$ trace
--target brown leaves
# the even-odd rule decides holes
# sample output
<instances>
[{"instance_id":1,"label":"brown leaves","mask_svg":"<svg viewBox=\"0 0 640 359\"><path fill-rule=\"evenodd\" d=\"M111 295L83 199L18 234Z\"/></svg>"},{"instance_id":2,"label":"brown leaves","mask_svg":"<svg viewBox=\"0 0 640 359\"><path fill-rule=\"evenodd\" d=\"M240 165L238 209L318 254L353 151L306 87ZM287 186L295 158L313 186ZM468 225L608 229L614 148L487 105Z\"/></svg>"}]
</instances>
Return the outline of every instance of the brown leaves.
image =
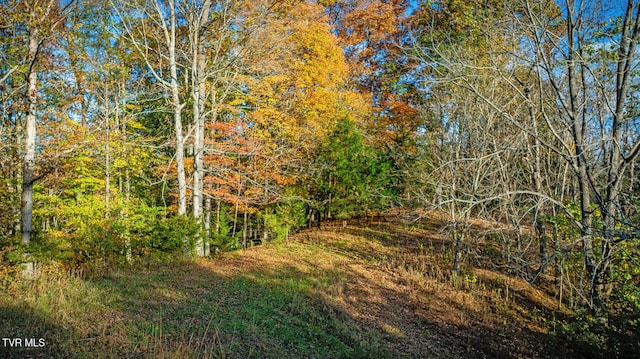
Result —
<instances>
[{"instance_id":1,"label":"brown leaves","mask_svg":"<svg viewBox=\"0 0 640 359\"><path fill-rule=\"evenodd\" d=\"M372 1L361 5L361 7L345 15L344 22L347 24L341 35L347 45L354 45L366 41L380 42L397 31L397 13L392 2L383 3L379 1Z\"/></svg>"}]
</instances>

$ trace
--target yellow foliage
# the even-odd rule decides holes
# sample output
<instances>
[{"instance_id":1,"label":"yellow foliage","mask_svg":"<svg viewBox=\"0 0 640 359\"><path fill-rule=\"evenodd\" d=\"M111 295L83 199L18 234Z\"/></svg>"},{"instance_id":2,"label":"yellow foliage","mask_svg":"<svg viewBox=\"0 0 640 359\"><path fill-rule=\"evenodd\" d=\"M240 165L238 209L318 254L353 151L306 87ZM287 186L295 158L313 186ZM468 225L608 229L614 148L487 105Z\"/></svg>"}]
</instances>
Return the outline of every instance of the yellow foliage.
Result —
<instances>
[{"instance_id":1,"label":"yellow foliage","mask_svg":"<svg viewBox=\"0 0 640 359\"><path fill-rule=\"evenodd\" d=\"M306 2L302 2L291 6L282 18L271 19L262 33L256 35L260 42L257 46L272 49L251 65L257 74L244 79L251 90L246 99L255 109L247 115L254 125L251 134L265 141L288 141L296 144L302 141L309 146L328 134L333 128L338 120L347 117L357 120L367 117L370 110L365 97L347 89L347 81L349 68L337 38L332 32L322 5ZM263 41L274 41L267 45Z\"/></svg>"}]
</instances>

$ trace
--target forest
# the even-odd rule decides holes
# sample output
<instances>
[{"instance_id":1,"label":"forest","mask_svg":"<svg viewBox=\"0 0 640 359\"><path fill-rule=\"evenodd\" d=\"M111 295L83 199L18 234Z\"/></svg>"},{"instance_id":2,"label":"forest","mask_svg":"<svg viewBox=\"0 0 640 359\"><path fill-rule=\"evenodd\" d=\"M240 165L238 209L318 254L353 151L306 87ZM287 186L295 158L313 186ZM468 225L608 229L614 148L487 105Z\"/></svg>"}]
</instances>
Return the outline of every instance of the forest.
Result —
<instances>
[{"instance_id":1,"label":"forest","mask_svg":"<svg viewBox=\"0 0 640 359\"><path fill-rule=\"evenodd\" d=\"M1 357L108 357L631 357L640 351L640 48L640 0L539 0L0 0L0 315ZM43 348L16 345L4 338L42 338ZM510 344L499 331L527 332ZM383 315L401 310L403 322ZM231 305L243 310L228 318Z\"/></svg>"}]
</instances>

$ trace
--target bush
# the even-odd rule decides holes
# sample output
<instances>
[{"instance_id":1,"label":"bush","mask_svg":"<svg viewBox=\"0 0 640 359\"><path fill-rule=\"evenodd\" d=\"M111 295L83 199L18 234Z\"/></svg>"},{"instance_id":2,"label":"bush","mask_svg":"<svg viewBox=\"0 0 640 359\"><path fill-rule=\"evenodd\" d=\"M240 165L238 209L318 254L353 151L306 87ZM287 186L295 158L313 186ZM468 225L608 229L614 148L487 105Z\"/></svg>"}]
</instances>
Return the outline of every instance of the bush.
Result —
<instances>
[{"instance_id":1,"label":"bush","mask_svg":"<svg viewBox=\"0 0 640 359\"><path fill-rule=\"evenodd\" d=\"M231 234L233 226L233 220L226 208L221 208L220 213L220 217L218 223L219 228L217 232L213 228L210 241L213 252L223 252L236 250L242 248L242 244L240 242L241 231L238 231L233 237ZM214 223L211 227L215 227ZM223 207L227 207L224 204Z\"/></svg>"},{"instance_id":2,"label":"bush","mask_svg":"<svg viewBox=\"0 0 640 359\"><path fill-rule=\"evenodd\" d=\"M640 345L637 340L640 334L640 327L638 321L638 312L624 311L607 311L595 315L586 311L579 312L571 322L564 321L559 327L557 334L563 341L570 343L574 351L581 356L593 358L624 357L635 357L640 351Z\"/></svg>"},{"instance_id":3,"label":"bush","mask_svg":"<svg viewBox=\"0 0 640 359\"><path fill-rule=\"evenodd\" d=\"M16 264L22 261L34 261L43 262L54 260L70 266L99 261L122 263L148 257L162 260L192 252L197 238L201 235L201 225L193 219L184 216L166 215L165 207L152 207L140 200L113 199L107 214L102 199L98 196L87 196L71 201L61 201L53 211L38 213L42 222L48 216L55 217L57 225L47 228L43 231L35 232L31 243L27 246L19 245L19 239L3 238L1 244L7 253L2 260L9 264Z\"/></svg>"},{"instance_id":4,"label":"bush","mask_svg":"<svg viewBox=\"0 0 640 359\"><path fill-rule=\"evenodd\" d=\"M184 252L192 254L197 238L202 235L201 230L201 224L193 218L182 216L174 216L167 218L162 218L156 223L149 239L149 248L152 252L160 254L178 255Z\"/></svg>"},{"instance_id":5,"label":"bush","mask_svg":"<svg viewBox=\"0 0 640 359\"><path fill-rule=\"evenodd\" d=\"M267 229L273 236L273 241L283 241L289 233L290 233L294 230L305 227L307 222L306 209L305 203L301 201L291 201L278 204L274 208L265 210L263 216Z\"/></svg>"}]
</instances>

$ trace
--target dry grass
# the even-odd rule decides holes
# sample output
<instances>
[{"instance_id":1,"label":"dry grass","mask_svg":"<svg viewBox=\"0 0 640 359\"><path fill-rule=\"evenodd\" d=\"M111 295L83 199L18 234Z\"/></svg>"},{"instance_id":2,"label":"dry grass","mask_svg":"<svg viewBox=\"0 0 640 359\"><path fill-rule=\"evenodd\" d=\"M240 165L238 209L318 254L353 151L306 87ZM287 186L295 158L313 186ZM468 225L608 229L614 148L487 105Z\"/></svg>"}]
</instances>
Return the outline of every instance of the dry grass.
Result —
<instances>
[{"instance_id":1,"label":"dry grass","mask_svg":"<svg viewBox=\"0 0 640 359\"><path fill-rule=\"evenodd\" d=\"M456 278L450 274L450 263L445 256L450 246L439 230L443 225L444 218L433 216L426 220L407 223L402 221L375 223L368 228L352 226L339 233L319 231L301 234L294 238L303 243L315 243L320 240L329 251L343 254L351 259L348 268L349 278L322 293L327 301L341 307L344 312L368 325L372 325L389 334L387 348L398 355L460 357L546 357L558 355L549 345L550 336L547 319L557 306L557 300L545 292L521 279L479 266L475 268L468 263ZM479 224L484 227L492 225L484 222Z\"/></svg>"},{"instance_id":2,"label":"dry grass","mask_svg":"<svg viewBox=\"0 0 640 359\"><path fill-rule=\"evenodd\" d=\"M417 358L556 357L565 355L553 342L546 320L553 314L557 303L549 292L487 266L467 262L458 276L450 275L450 245L439 230L443 224L441 218L433 216L408 223L402 219L362 226L352 225L319 231L305 231L292 236L288 243L267 245L221 255L210 260L198 260L117 271L90 279L53 270L33 281L12 283L0 298L1 331L23 336L48 336L47 356L60 357L230 358L253 357L413 357ZM4 347L3 357L38 356L38 351L9 351Z\"/></svg>"}]
</instances>

